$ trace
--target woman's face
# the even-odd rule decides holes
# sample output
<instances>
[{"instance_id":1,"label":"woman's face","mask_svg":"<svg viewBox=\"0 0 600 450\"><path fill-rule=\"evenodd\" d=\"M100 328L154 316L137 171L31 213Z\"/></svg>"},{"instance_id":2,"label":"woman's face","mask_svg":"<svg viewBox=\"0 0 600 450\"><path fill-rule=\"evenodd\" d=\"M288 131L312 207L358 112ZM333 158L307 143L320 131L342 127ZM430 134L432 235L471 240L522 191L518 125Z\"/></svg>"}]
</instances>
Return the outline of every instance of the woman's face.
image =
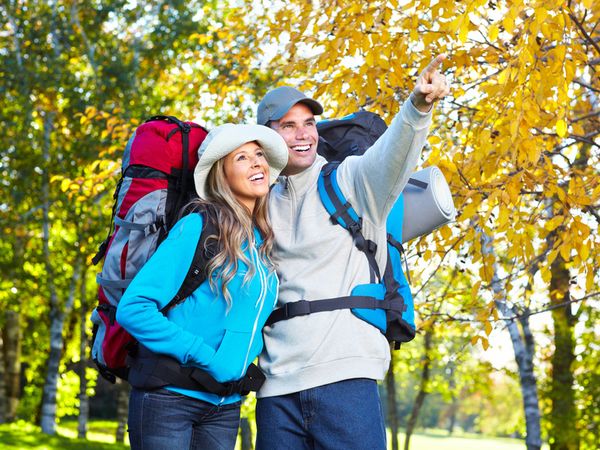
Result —
<instances>
[{"instance_id":1,"label":"woman's face","mask_svg":"<svg viewBox=\"0 0 600 450\"><path fill-rule=\"evenodd\" d=\"M269 167L263 150L255 141L244 144L224 157L224 166L225 178L232 192L238 201L249 209L249 211L253 211L257 199L266 195L269 191Z\"/></svg>"}]
</instances>

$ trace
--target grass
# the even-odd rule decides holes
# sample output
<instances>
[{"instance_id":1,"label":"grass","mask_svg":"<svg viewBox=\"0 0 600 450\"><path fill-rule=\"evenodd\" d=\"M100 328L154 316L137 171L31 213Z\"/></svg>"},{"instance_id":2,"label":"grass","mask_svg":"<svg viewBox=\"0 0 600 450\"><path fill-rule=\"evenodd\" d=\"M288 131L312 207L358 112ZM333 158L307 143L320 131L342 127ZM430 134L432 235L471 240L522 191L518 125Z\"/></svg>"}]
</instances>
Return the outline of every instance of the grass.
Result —
<instances>
[{"instance_id":1,"label":"grass","mask_svg":"<svg viewBox=\"0 0 600 450\"><path fill-rule=\"evenodd\" d=\"M472 433L466 434L461 434L457 433L449 438L444 430L425 430L413 435L410 442L410 450L524 450L526 447L524 440L509 438L500 438L488 437ZM399 448L404 449L404 433L399 433ZM549 446L543 445L541 450L548 450ZM388 434L388 446L391 439Z\"/></svg>"},{"instance_id":2,"label":"grass","mask_svg":"<svg viewBox=\"0 0 600 450\"><path fill-rule=\"evenodd\" d=\"M116 421L95 421L89 422L88 440L76 439L77 422L73 421L62 422L57 428L57 435L49 436L41 433L40 428L31 424L24 422L0 425L0 450L19 450L23 449L46 450L122 450L129 449L129 445L115 444ZM525 444L523 440L504 438L492 438L474 434L466 434L449 437L443 430L427 430L411 436L411 450L525 450ZM399 446L403 450L404 440L404 433L399 434ZM543 449L548 449L547 444Z\"/></svg>"},{"instance_id":3,"label":"grass","mask_svg":"<svg viewBox=\"0 0 600 450\"><path fill-rule=\"evenodd\" d=\"M40 427L21 421L16 423L0 425L0 450L20 450L24 449L45 450L122 450L129 449L129 445L115 444L116 423L107 421L92 421L89 425L88 440L76 439L76 422L68 422L57 426L57 435L51 436L42 433Z\"/></svg>"}]
</instances>

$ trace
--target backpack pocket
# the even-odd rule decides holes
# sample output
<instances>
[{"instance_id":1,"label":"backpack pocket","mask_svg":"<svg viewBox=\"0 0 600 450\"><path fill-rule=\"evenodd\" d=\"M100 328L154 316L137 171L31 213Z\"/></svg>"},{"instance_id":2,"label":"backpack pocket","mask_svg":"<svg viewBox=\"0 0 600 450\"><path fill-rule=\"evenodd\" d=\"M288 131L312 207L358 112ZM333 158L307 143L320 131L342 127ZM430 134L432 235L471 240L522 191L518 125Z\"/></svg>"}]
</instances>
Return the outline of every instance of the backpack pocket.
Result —
<instances>
[{"instance_id":1,"label":"backpack pocket","mask_svg":"<svg viewBox=\"0 0 600 450\"><path fill-rule=\"evenodd\" d=\"M351 310L354 315L361 319L378 328L383 333L385 333L387 328L386 311L381 309L352 308ZM375 299L383 301L386 291L384 286L381 284L370 283L372 284L365 284L356 286L351 293L352 296L367 296L374 297Z\"/></svg>"},{"instance_id":2,"label":"backpack pocket","mask_svg":"<svg viewBox=\"0 0 600 450\"><path fill-rule=\"evenodd\" d=\"M126 371L126 358L131 347L135 342L134 338L114 320L116 309L113 305L101 304L93 312L91 318L93 325L93 342L91 352L92 358L98 365L109 369L115 373L120 370Z\"/></svg>"}]
</instances>

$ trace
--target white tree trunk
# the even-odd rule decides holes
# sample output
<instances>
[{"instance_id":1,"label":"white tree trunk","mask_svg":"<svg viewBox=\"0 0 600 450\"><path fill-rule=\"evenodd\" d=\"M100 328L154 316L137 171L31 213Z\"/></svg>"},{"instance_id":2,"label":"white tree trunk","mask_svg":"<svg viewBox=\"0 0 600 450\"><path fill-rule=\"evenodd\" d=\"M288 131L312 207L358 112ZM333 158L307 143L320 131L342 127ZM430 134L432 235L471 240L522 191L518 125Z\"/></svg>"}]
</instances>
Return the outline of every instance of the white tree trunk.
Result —
<instances>
[{"instance_id":1,"label":"white tree trunk","mask_svg":"<svg viewBox=\"0 0 600 450\"><path fill-rule=\"evenodd\" d=\"M503 317L512 342L516 362L518 367L526 424L526 445L528 450L540 450L542 443L541 436L540 413L536 380L533 370L533 359L535 350L534 339L529 326L529 317L526 313L521 316L519 320L523 329L523 339L520 333L516 319L512 318L517 310L508 306L506 293L498 275L497 266L494 265L492 281L492 288L496 299L495 303L498 310ZM482 252L484 256L494 254L492 238L480 231L482 242Z\"/></svg>"},{"instance_id":2,"label":"white tree trunk","mask_svg":"<svg viewBox=\"0 0 600 450\"><path fill-rule=\"evenodd\" d=\"M78 426L78 438L85 439L87 434L89 415L89 398L87 394L87 387L86 368L88 364L87 337L87 327L86 327L88 311L87 304L87 295L86 291L87 285L86 271L84 266L81 279L80 300L81 304L80 315L80 358L78 371L80 380L79 403Z\"/></svg>"},{"instance_id":3,"label":"white tree trunk","mask_svg":"<svg viewBox=\"0 0 600 450\"><path fill-rule=\"evenodd\" d=\"M56 433L57 387L60 361L62 356L64 319L70 314L75 296L75 289L78 284L80 265L76 264L71 282L69 295L63 306L59 303L56 289L52 256L50 250L50 231L51 225L49 212L50 204L49 168L50 164L50 142L55 112L47 112L44 118L44 139L43 148L44 170L42 175L43 231L42 235L43 245L43 254L50 300L50 349L45 380L43 388L40 424L43 433L52 435Z\"/></svg>"}]
</instances>

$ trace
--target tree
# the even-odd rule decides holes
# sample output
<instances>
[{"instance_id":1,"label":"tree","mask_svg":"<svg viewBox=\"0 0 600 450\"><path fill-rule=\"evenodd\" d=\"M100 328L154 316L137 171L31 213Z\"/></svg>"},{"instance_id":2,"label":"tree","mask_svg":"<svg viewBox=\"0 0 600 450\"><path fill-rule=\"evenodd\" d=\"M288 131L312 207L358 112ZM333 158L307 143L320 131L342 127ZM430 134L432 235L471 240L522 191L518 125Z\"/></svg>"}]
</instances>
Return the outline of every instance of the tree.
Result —
<instances>
[{"instance_id":1,"label":"tree","mask_svg":"<svg viewBox=\"0 0 600 450\"><path fill-rule=\"evenodd\" d=\"M496 263L499 277L505 281L506 305L519 317L556 306L550 295L542 304L530 292L542 281L550 294L551 267L559 254L564 260L571 278L586 299L597 293L600 247L591 230L598 230L600 198L597 151L584 167L575 163L586 146L598 149L598 108L592 97L600 88L597 72L600 9L596 0L571 1L554 4L538 1L504 1L434 2L427 1L375 1L366 6L342 2L322 2L315 6L297 1L266 13L273 36L279 36L289 59L284 75L325 102L327 114L342 115L364 106L391 118L412 88L414 78L437 52L448 52L450 63L446 73L453 83L455 97L437 107L429 146L423 155L428 164L436 164L447 174L460 213L455 227L440 230L439 239L422 240L416 247L427 261L439 255L464 258L471 270L474 296L479 299L476 317L483 326L477 341L485 343L486 329L497 320L493 276ZM493 251L484 252L476 233L493 236ZM549 416L551 429L560 434L562 427ZM546 212L548 201L555 202L554 215ZM555 231L551 247L545 237ZM573 371L570 365L563 365L558 371Z\"/></svg>"},{"instance_id":2,"label":"tree","mask_svg":"<svg viewBox=\"0 0 600 450\"><path fill-rule=\"evenodd\" d=\"M8 131L2 135L2 198L0 219L9 236L6 267L12 276L1 278L14 281L0 296L0 302L25 312L20 327L35 325L35 339L27 338L23 356L30 362L27 373L33 381L26 391L28 414L35 415L34 406L43 390L38 413L45 433L54 433L56 417L63 414L57 404L57 383L68 362L80 358L69 341L73 335L65 331L65 325L72 317L80 274L94 275L84 269L97 245L105 236L111 200L109 195L116 182L120 153L132 130L143 118L157 112L174 112L186 118L201 112L204 120L223 121L222 107L227 102L241 106L245 100L230 86L233 79L239 79L249 86L264 83L266 78L256 66L245 66L243 53L238 48L252 49L255 33L245 32L247 25L237 20L239 9L213 2L160 1L150 5L134 5L118 0L91 5L81 0L44 2L31 0L22 2L11 1L0 6L0 19L5 32L0 35L3 50L0 54L2 78L0 90L8 101L0 109L0 122ZM47 368L44 388L38 378L32 375L42 367ZM22 306L13 301L27 298ZM246 111L241 107L232 117ZM39 342L46 342L46 348L40 348Z\"/></svg>"}]
</instances>

